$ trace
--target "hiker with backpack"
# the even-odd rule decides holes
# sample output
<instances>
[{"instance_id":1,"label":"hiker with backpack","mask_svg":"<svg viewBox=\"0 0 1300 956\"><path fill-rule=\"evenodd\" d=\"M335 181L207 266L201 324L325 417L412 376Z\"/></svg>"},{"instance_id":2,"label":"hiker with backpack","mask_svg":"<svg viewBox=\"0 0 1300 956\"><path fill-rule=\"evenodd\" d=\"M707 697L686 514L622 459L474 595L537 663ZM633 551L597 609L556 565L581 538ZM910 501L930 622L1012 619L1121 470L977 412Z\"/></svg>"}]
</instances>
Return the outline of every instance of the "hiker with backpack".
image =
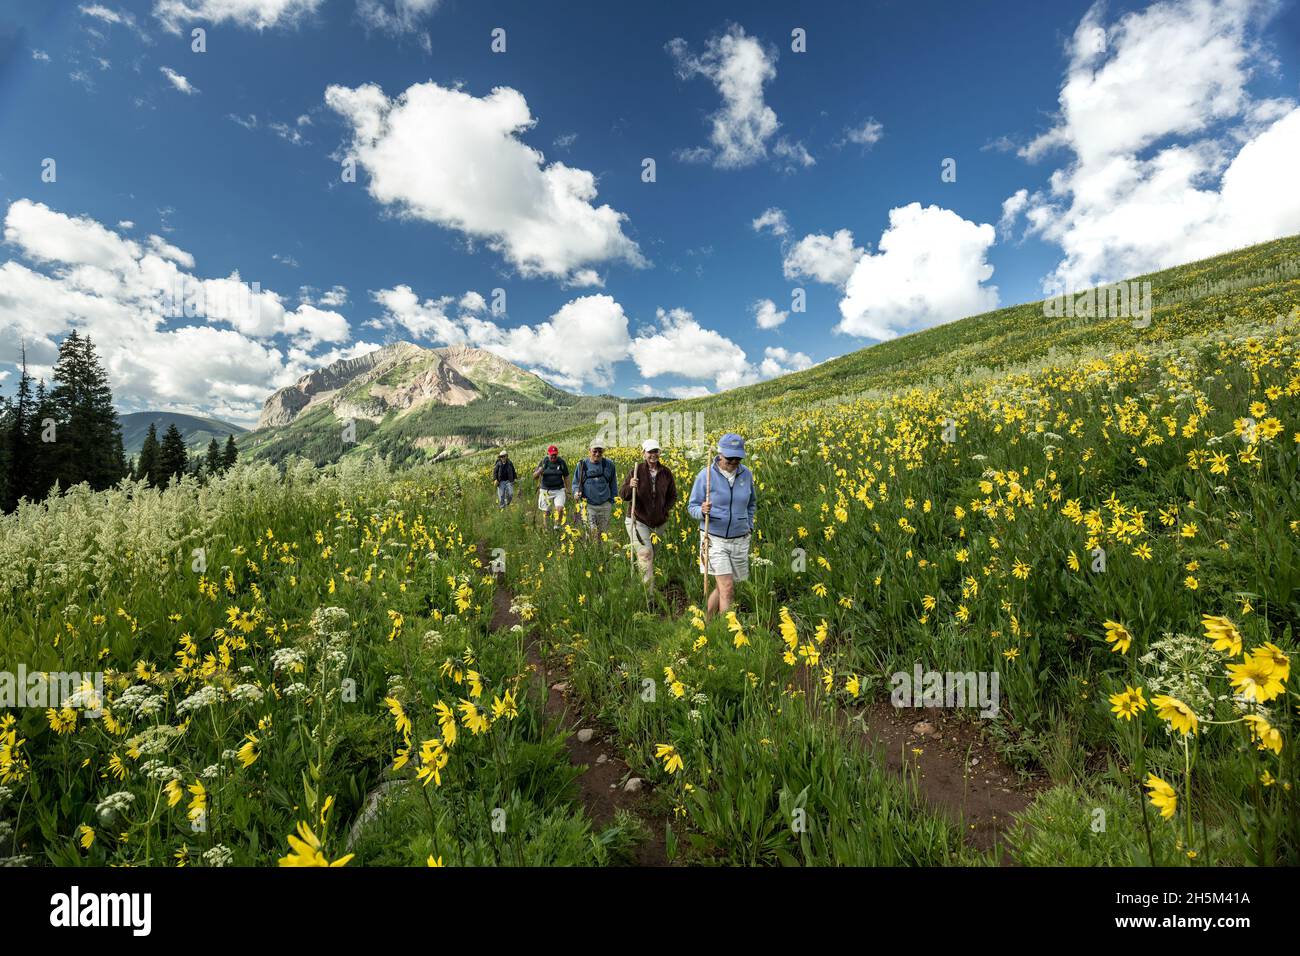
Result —
<instances>
[{"instance_id":1,"label":"hiker with backpack","mask_svg":"<svg viewBox=\"0 0 1300 956\"><path fill-rule=\"evenodd\" d=\"M589 448L589 456L581 461L574 473L573 489L576 500L586 501L586 526L597 538L608 530L613 500L617 488L615 464L604 456L604 448L598 441L594 441Z\"/></svg>"},{"instance_id":2,"label":"hiker with backpack","mask_svg":"<svg viewBox=\"0 0 1300 956\"><path fill-rule=\"evenodd\" d=\"M688 504L688 512L701 524L700 569L704 576L707 617L728 611L733 603L735 582L747 580L749 569L750 536L753 530L756 507L756 491L753 472L741 463L745 455L744 439L736 433L726 433L719 441L716 454L694 480ZM714 574L717 590L709 594L708 576Z\"/></svg>"},{"instance_id":3,"label":"hiker with backpack","mask_svg":"<svg viewBox=\"0 0 1300 956\"><path fill-rule=\"evenodd\" d=\"M625 479L620 490L620 498L632 503L625 522L643 581L653 587L654 541L661 536L670 510L677 501L677 492L672 471L660 462L660 446L655 439L647 439L642 443L643 461L636 464Z\"/></svg>"},{"instance_id":4,"label":"hiker with backpack","mask_svg":"<svg viewBox=\"0 0 1300 956\"><path fill-rule=\"evenodd\" d=\"M517 474L515 468L506 451L502 450L499 454L494 470L494 484L497 490L498 504L500 509L504 509L512 502Z\"/></svg>"},{"instance_id":5,"label":"hiker with backpack","mask_svg":"<svg viewBox=\"0 0 1300 956\"><path fill-rule=\"evenodd\" d=\"M557 514L557 523L563 526L566 500L566 482L569 472L568 466L564 459L559 456L557 446L551 444L547 450L547 455L533 472L533 478L539 481L538 509L544 515L549 515L553 507Z\"/></svg>"}]
</instances>

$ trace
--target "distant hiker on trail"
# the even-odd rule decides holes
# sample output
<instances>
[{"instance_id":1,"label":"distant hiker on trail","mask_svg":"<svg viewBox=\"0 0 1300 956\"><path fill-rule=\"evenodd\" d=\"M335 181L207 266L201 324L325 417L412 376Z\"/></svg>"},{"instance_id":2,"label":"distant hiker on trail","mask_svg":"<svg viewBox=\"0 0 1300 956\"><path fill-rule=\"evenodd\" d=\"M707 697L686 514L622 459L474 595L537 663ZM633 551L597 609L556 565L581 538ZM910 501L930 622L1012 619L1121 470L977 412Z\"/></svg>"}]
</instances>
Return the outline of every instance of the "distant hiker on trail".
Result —
<instances>
[{"instance_id":1,"label":"distant hiker on trail","mask_svg":"<svg viewBox=\"0 0 1300 956\"><path fill-rule=\"evenodd\" d=\"M642 576L646 584L653 586L654 539L662 533L669 511L678 499L673 474L668 467L660 463L660 447L656 440L648 439L643 442L643 462L637 463L625 479L619 493L624 501L635 501L625 522Z\"/></svg>"},{"instance_id":2,"label":"distant hiker on trail","mask_svg":"<svg viewBox=\"0 0 1300 956\"><path fill-rule=\"evenodd\" d=\"M553 507L556 511L558 524L563 525L566 499L565 483L570 471L564 459L559 456L557 447L552 445L547 448L547 455L533 472L533 479L540 479L538 509L545 515L549 515Z\"/></svg>"},{"instance_id":3,"label":"distant hiker on trail","mask_svg":"<svg viewBox=\"0 0 1300 956\"><path fill-rule=\"evenodd\" d=\"M517 474L515 468L506 451L502 450L499 454L494 470L494 485L496 485L499 508L503 509L513 502L514 484L517 479Z\"/></svg>"},{"instance_id":4,"label":"distant hiker on trail","mask_svg":"<svg viewBox=\"0 0 1300 956\"><path fill-rule=\"evenodd\" d=\"M696 476L688 503L688 512L701 523L700 567L707 593L709 573L715 575L718 590L708 594L706 616L727 612L733 603L735 582L747 580L749 569L750 536L754 526L756 495L753 473L741 463L745 453L744 441L737 433L727 433L719 441L716 457Z\"/></svg>"},{"instance_id":5,"label":"distant hiker on trail","mask_svg":"<svg viewBox=\"0 0 1300 956\"><path fill-rule=\"evenodd\" d=\"M586 527L598 537L608 530L612 509L612 503L617 485L615 464L610 460L605 458L603 446L597 441L590 446L589 457L582 460L574 472L573 487L575 499L586 502Z\"/></svg>"}]
</instances>

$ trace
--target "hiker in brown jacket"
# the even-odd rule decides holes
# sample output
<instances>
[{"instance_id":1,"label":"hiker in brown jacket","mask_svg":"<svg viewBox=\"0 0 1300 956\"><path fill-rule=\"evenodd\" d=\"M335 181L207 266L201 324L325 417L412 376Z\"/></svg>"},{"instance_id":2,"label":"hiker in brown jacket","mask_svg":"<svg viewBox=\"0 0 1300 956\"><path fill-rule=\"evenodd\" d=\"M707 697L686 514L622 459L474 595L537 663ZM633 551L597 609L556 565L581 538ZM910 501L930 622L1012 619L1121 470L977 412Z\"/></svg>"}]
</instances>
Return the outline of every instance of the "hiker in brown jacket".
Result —
<instances>
[{"instance_id":1,"label":"hiker in brown jacket","mask_svg":"<svg viewBox=\"0 0 1300 956\"><path fill-rule=\"evenodd\" d=\"M669 512L677 499L675 483L671 470L659 461L660 447L655 439L647 439L643 444L643 461L629 471L620 489L620 497L626 501L632 501L635 492L635 502L625 522L643 579L648 585L653 583L654 538L661 533Z\"/></svg>"}]
</instances>

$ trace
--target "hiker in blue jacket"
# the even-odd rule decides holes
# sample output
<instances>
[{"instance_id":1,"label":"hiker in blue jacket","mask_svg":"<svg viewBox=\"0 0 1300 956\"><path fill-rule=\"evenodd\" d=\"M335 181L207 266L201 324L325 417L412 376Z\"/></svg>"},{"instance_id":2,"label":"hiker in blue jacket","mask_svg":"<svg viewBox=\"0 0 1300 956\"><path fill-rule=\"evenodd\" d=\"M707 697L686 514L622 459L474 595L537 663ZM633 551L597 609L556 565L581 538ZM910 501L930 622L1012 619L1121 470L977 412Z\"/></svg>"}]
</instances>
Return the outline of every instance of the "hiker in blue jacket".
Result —
<instances>
[{"instance_id":1,"label":"hiker in blue jacket","mask_svg":"<svg viewBox=\"0 0 1300 956\"><path fill-rule=\"evenodd\" d=\"M727 612L733 604L735 582L747 580L749 572L750 537L754 527L757 500L753 472L741 463L745 453L744 439L736 433L727 433L718 441L717 454L695 479L688 502L688 512L701 524L700 571L715 575L717 588L708 595L706 616Z\"/></svg>"},{"instance_id":2,"label":"hiker in blue jacket","mask_svg":"<svg viewBox=\"0 0 1300 956\"><path fill-rule=\"evenodd\" d=\"M586 527L598 538L608 530L613 499L618 490L615 464L604 456L604 447L597 442L593 442L589 451L589 457L582 460L574 471L573 488L575 499L586 503Z\"/></svg>"}]
</instances>

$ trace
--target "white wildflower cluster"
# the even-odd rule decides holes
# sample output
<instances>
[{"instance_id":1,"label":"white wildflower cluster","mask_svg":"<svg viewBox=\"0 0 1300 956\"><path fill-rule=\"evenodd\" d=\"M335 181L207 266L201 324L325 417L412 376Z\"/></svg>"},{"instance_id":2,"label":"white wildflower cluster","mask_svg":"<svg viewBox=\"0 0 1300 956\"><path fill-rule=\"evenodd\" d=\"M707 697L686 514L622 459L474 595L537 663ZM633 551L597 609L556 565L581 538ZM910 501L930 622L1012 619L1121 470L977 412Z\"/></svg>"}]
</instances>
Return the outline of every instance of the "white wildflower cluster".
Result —
<instances>
[{"instance_id":1,"label":"white wildflower cluster","mask_svg":"<svg viewBox=\"0 0 1300 956\"><path fill-rule=\"evenodd\" d=\"M203 861L209 865L215 867L225 867L230 865L233 861L233 852L228 848L221 844L217 844L202 854Z\"/></svg>"},{"instance_id":2,"label":"white wildflower cluster","mask_svg":"<svg viewBox=\"0 0 1300 956\"><path fill-rule=\"evenodd\" d=\"M198 691L181 701L176 708L177 715L182 715L191 711L195 711L221 703L225 699L222 689L214 685L206 685Z\"/></svg>"},{"instance_id":3,"label":"white wildflower cluster","mask_svg":"<svg viewBox=\"0 0 1300 956\"><path fill-rule=\"evenodd\" d=\"M524 627L520 624L513 624L510 629L511 633L520 634L524 632Z\"/></svg>"},{"instance_id":4,"label":"white wildflower cluster","mask_svg":"<svg viewBox=\"0 0 1300 956\"><path fill-rule=\"evenodd\" d=\"M1216 696L1210 689L1210 681L1220 672L1221 660L1208 642L1180 633L1167 633L1151 644L1149 650L1137 659L1147 671L1145 679L1151 695L1165 694L1182 701L1198 713L1205 713Z\"/></svg>"},{"instance_id":5,"label":"white wildflower cluster","mask_svg":"<svg viewBox=\"0 0 1300 956\"><path fill-rule=\"evenodd\" d=\"M259 703L265 696L263 690L259 687L253 684L246 683L237 685L231 690L230 695L232 700L242 703Z\"/></svg>"},{"instance_id":6,"label":"white wildflower cluster","mask_svg":"<svg viewBox=\"0 0 1300 956\"><path fill-rule=\"evenodd\" d=\"M429 630L424 633L421 642L422 646L426 649L433 649L438 647L442 644L443 636L440 631L434 630Z\"/></svg>"},{"instance_id":7,"label":"white wildflower cluster","mask_svg":"<svg viewBox=\"0 0 1300 956\"><path fill-rule=\"evenodd\" d=\"M318 636L328 639L347 636L351 629L351 623L349 615L344 609L337 607L316 608L313 613L310 624L311 628Z\"/></svg>"},{"instance_id":8,"label":"white wildflower cluster","mask_svg":"<svg viewBox=\"0 0 1300 956\"><path fill-rule=\"evenodd\" d=\"M0 842L2 842L10 837L13 831L12 825L7 821L0 821Z\"/></svg>"},{"instance_id":9,"label":"white wildflower cluster","mask_svg":"<svg viewBox=\"0 0 1300 956\"><path fill-rule=\"evenodd\" d=\"M302 696L309 692L309 688L304 684L300 682L294 682L284 688L284 695L291 698Z\"/></svg>"},{"instance_id":10,"label":"white wildflower cluster","mask_svg":"<svg viewBox=\"0 0 1300 956\"><path fill-rule=\"evenodd\" d=\"M111 824L117 816L129 810L135 800L135 795L127 791L120 791L110 795L96 805L96 812L103 824Z\"/></svg>"},{"instance_id":11,"label":"white wildflower cluster","mask_svg":"<svg viewBox=\"0 0 1300 956\"><path fill-rule=\"evenodd\" d=\"M157 756L166 752L174 741L181 735L181 731L168 724L160 724L148 728L128 740L127 745L128 749L133 749L143 756Z\"/></svg>"},{"instance_id":12,"label":"white wildflower cluster","mask_svg":"<svg viewBox=\"0 0 1300 956\"><path fill-rule=\"evenodd\" d=\"M227 748L222 751L220 759L225 762L234 762L238 756L237 750L233 748Z\"/></svg>"},{"instance_id":13,"label":"white wildflower cluster","mask_svg":"<svg viewBox=\"0 0 1300 956\"><path fill-rule=\"evenodd\" d=\"M318 664L318 671L324 672L333 669L340 669L347 665L348 656L345 650L337 646L331 645L322 654Z\"/></svg>"},{"instance_id":14,"label":"white wildflower cluster","mask_svg":"<svg viewBox=\"0 0 1300 956\"><path fill-rule=\"evenodd\" d=\"M69 603L64 609L62 613L65 620L70 620L80 615L81 611L80 607L74 603Z\"/></svg>"},{"instance_id":15,"label":"white wildflower cluster","mask_svg":"<svg viewBox=\"0 0 1300 956\"><path fill-rule=\"evenodd\" d=\"M65 699L64 706L80 710L95 712L100 710L102 706L102 701L93 684L86 680L79 688Z\"/></svg>"},{"instance_id":16,"label":"white wildflower cluster","mask_svg":"<svg viewBox=\"0 0 1300 956\"><path fill-rule=\"evenodd\" d=\"M301 670L304 663L304 655L299 649L286 647L275 650L271 656L273 671L290 670L296 671Z\"/></svg>"},{"instance_id":17,"label":"white wildflower cluster","mask_svg":"<svg viewBox=\"0 0 1300 956\"><path fill-rule=\"evenodd\" d=\"M751 557L751 563L760 566L770 566L773 564L772 560L755 555Z\"/></svg>"},{"instance_id":18,"label":"white wildflower cluster","mask_svg":"<svg viewBox=\"0 0 1300 956\"><path fill-rule=\"evenodd\" d=\"M698 706L708 705L709 699L705 693L701 692L698 692L693 695L691 699L694 704Z\"/></svg>"},{"instance_id":19,"label":"white wildflower cluster","mask_svg":"<svg viewBox=\"0 0 1300 956\"><path fill-rule=\"evenodd\" d=\"M158 759L153 759L145 762L141 765L141 770L147 778L163 782L181 779L181 772Z\"/></svg>"},{"instance_id":20,"label":"white wildflower cluster","mask_svg":"<svg viewBox=\"0 0 1300 956\"><path fill-rule=\"evenodd\" d=\"M161 711L165 705L165 701L162 695L155 689L146 684L137 684L127 687L113 703L113 710L128 711L136 717L152 715Z\"/></svg>"},{"instance_id":21,"label":"white wildflower cluster","mask_svg":"<svg viewBox=\"0 0 1300 956\"><path fill-rule=\"evenodd\" d=\"M216 763L205 768L199 775L201 779L210 780L215 779L219 776L220 768Z\"/></svg>"}]
</instances>

